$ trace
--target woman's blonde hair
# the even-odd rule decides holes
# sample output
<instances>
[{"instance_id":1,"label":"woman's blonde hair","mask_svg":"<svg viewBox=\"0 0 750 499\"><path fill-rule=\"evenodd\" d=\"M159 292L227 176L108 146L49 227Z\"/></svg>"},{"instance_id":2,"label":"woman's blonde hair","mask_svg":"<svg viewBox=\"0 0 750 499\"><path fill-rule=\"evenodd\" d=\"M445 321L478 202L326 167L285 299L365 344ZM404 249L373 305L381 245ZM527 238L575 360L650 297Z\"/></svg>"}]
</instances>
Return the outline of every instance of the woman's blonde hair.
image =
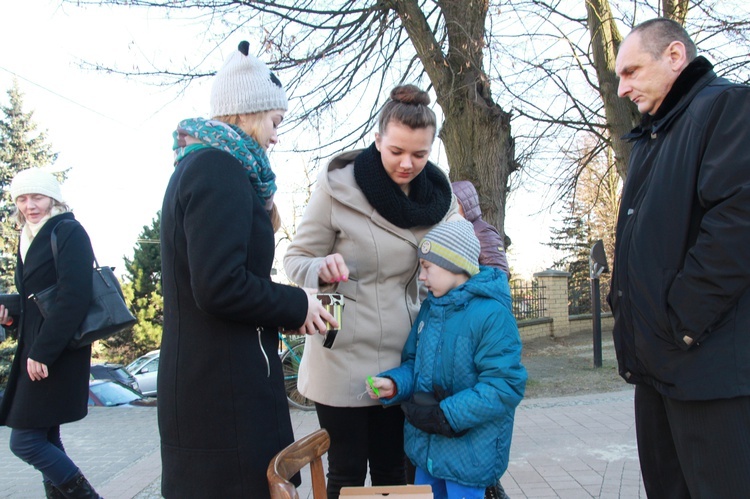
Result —
<instances>
[{"instance_id":1,"label":"woman's blonde hair","mask_svg":"<svg viewBox=\"0 0 750 499\"><path fill-rule=\"evenodd\" d=\"M53 201L50 207L50 213L54 216L61 213L70 212L71 210L68 204L64 202L61 202L53 198L49 198ZM26 224L26 220L25 217L18 208L18 207L14 205L14 208L9 218L14 221L18 226L22 226Z\"/></svg>"},{"instance_id":2,"label":"woman's blonde hair","mask_svg":"<svg viewBox=\"0 0 750 499\"><path fill-rule=\"evenodd\" d=\"M255 141L260 142L260 132L264 118L272 111L262 111L254 113L219 116L211 118L231 125L240 126L244 122L248 127L249 134Z\"/></svg>"},{"instance_id":3,"label":"woman's blonde hair","mask_svg":"<svg viewBox=\"0 0 750 499\"><path fill-rule=\"evenodd\" d=\"M272 111L263 111L255 113L250 113L242 115L239 114L213 117L213 119L232 125L240 127L243 122L247 127L248 134L257 142L260 142L260 131L264 118ZM272 223L274 233L280 229L281 225L281 219L275 202L268 213Z\"/></svg>"}]
</instances>

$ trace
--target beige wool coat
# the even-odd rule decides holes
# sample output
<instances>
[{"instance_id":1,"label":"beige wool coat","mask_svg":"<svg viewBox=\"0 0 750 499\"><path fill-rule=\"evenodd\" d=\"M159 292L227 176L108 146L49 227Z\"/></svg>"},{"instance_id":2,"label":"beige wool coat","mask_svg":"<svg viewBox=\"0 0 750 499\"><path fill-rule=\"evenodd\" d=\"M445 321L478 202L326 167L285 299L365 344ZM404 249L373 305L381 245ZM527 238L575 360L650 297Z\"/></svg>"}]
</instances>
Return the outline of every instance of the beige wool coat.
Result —
<instances>
[{"instance_id":1,"label":"beige wool coat","mask_svg":"<svg viewBox=\"0 0 750 499\"><path fill-rule=\"evenodd\" d=\"M338 292L344 295L343 325L331 349L322 347L324 337L318 334L307 337L298 380L298 389L306 397L322 404L337 407L360 407L380 404L364 394L366 377L400 365L402 350L420 306L417 247L421 239L433 226L400 229L382 217L369 203L355 181L353 160L362 151L349 151L334 158L318 178L318 186L312 195L297 233L284 258L284 265L287 276L300 286L319 289L323 292ZM349 281L324 285L318 282L318 271L326 255L340 252L350 270ZM459 216L454 195L445 219Z\"/></svg>"}]
</instances>

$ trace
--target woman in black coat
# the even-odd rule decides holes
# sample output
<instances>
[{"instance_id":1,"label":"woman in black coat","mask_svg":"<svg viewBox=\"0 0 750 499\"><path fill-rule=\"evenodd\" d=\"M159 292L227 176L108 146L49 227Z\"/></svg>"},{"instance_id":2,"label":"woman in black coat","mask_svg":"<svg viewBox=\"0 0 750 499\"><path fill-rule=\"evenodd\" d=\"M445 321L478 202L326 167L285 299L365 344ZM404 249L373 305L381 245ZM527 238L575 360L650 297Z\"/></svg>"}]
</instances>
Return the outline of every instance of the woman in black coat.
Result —
<instances>
[{"instance_id":1,"label":"woman in black coat","mask_svg":"<svg viewBox=\"0 0 750 499\"><path fill-rule=\"evenodd\" d=\"M275 180L265 150L277 140L276 130L287 110L287 98L280 82L261 61L248 54L249 44L243 41L214 78L211 101L212 120L199 118L180 121L175 136L176 167L166 191L162 209L161 237L164 322L158 381L158 412L162 454L162 494L168 498L263 498L270 497L265 473L272 456L294 440L277 346L279 328L307 333L327 330L323 320L335 322L315 297L314 291L273 283L270 274L274 256Z\"/></svg>"},{"instance_id":2,"label":"woman in black coat","mask_svg":"<svg viewBox=\"0 0 750 499\"><path fill-rule=\"evenodd\" d=\"M11 427L10 446L13 453L42 472L47 498L99 498L74 462L66 455L60 436L60 425L82 419L87 415L90 345L72 351L66 348L87 312L92 292L92 268L94 257L89 237L62 200L59 184L53 175L36 168L20 171L12 181L10 191L17 208L16 217L21 227L15 282L22 300L20 317L9 317L4 307L0 306L0 324L17 326L19 339L5 394L0 407L0 424ZM29 296L56 284L58 288L57 300L45 320ZM58 259L56 269L50 242L51 234L54 229L57 237Z\"/></svg>"}]
</instances>

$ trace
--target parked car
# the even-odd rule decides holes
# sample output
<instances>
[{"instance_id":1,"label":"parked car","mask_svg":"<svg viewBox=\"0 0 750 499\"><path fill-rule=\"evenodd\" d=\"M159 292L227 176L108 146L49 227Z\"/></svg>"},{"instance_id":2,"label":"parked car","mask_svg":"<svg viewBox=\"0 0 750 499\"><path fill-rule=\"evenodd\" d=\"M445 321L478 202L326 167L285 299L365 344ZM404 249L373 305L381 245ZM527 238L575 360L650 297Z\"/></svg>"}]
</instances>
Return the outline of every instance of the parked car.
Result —
<instances>
[{"instance_id":1,"label":"parked car","mask_svg":"<svg viewBox=\"0 0 750 499\"><path fill-rule=\"evenodd\" d=\"M111 379L140 392L140 388L139 383L135 377L120 364L112 363L98 363L96 364L92 364L90 370L92 379Z\"/></svg>"},{"instance_id":2,"label":"parked car","mask_svg":"<svg viewBox=\"0 0 750 499\"><path fill-rule=\"evenodd\" d=\"M134 406L147 406L156 407L156 399L151 397L144 397L141 393L118 382L110 379L94 379L89 381L89 395L88 406L97 406L110 407L127 405Z\"/></svg>"},{"instance_id":3,"label":"parked car","mask_svg":"<svg viewBox=\"0 0 750 499\"><path fill-rule=\"evenodd\" d=\"M125 368L137 381L139 385L141 393L147 396L157 396L157 381L160 350L153 350L131 362Z\"/></svg>"}]
</instances>

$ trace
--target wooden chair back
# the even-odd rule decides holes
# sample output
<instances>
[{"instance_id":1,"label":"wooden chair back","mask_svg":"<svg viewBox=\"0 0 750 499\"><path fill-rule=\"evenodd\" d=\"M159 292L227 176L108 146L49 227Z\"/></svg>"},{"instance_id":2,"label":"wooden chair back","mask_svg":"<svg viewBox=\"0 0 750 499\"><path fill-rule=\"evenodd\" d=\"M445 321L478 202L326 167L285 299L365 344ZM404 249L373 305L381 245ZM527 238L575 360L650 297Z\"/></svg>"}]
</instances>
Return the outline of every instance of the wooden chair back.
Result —
<instances>
[{"instance_id":1,"label":"wooden chair back","mask_svg":"<svg viewBox=\"0 0 750 499\"><path fill-rule=\"evenodd\" d=\"M295 486L288 480L309 463L311 476L313 499L327 499L325 475L321 458L329 450L330 440L328 433L325 429L320 429L294 442L279 452L271 461L267 469L267 477L271 499L300 499Z\"/></svg>"}]
</instances>

